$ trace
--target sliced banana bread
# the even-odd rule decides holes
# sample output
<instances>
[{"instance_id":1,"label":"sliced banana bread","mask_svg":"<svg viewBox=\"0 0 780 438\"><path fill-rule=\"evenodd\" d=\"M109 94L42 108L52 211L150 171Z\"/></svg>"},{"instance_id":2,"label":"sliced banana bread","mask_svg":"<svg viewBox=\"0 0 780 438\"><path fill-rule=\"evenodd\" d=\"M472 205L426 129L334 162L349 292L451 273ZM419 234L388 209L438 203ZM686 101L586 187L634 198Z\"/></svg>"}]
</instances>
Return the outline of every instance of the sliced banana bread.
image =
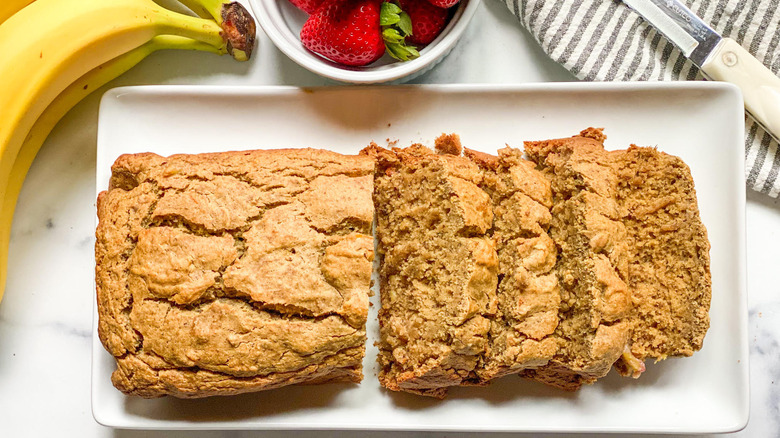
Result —
<instances>
[{"instance_id":1,"label":"sliced banana bread","mask_svg":"<svg viewBox=\"0 0 780 438\"><path fill-rule=\"evenodd\" d=\"M497 292L497 315L491 320L488 348L477 370L479 380L484 381L544 365L552 358L557 349L556 339L551 336L557 326L560 295L557 278L553 269L557 259L557 249L548 232L551 220L552 197L550 183L541 172L537 171L533 163L522 158L522 150L507 148L499 150L498 157L466 149L465 154L482 168L484 175L481 187L490 194L494 210L494 221L491 233L496 245L499 264L499 282Z\"/></svg>"},{"instance_id":2,"label":"sliced banana bread","mask_svg":"<svg viewBox=\"0 0 780 438\"><path fill-rule=\"evenodd\" d=\"M619 178L617 199L624 212L622 220L627 229L630 255L628 284L634 297L635 309L630 319L631 329L631 356L627 355L615 365L621 373L636 376L644 367L636 361L651 358L658 360L671 356L689 356L702 347L704 337L709 327L709 311L711 295L711 281L709 251L710 247L705 227L700 219L693 179L689 168L680 158L658 151L654 148L632 146L628 150L616 152L616 167Z\"/></svg>"},{"instance_id":3,"label":"sliced banana bread","mask_svg":"<svg viewBox=\"0 0 780 438\"><path fill-rule=\"evenodd\" d=\"M570 138L525 143L525 151L550 180L553 200L552 217L549 233L559 249L558 261L555 267L561 291L559 322L554 334L559 348L549 364L541 368L524 372L525 376L568 390L576 390L584 383L590 383L607 374L614 363L628 349L631 325L629 319L632 307L631 296L627 284L629 258L626 227L621 221L622 215L617 201L618 177L613 164L614 158L603 150L604 135L599 130L585 130L580 135Z\"/></svg>"},{"instance_id":4,"label":"sliced banana bread","mask_svg":"<svg viewBox=\"0 0 780 438\"><path fill-rule=\"evenodd\" d=\"M478 167L468 159L454 155L454 142L440 142L440 151L449 153L438 154L421 145L389 150L373 145L362 152L377 159L374 196L377 220L376 233L381 260L380 275L381 307L379 311L380 337L379 347L380 383L388 389L444 398L448 387L474 380L476 368L487 349L490 320L495 313L498 264L494 241L485 235L494 221L490 197L478 187L481 175Z\"/></svg>"}]
</instances>

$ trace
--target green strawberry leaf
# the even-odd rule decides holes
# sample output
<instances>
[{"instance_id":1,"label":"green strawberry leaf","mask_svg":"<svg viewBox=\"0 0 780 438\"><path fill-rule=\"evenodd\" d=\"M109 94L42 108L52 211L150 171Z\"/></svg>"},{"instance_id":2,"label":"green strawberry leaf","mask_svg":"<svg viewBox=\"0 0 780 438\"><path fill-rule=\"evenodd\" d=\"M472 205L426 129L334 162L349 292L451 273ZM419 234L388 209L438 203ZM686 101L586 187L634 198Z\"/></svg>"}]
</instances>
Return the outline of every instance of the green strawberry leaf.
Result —
<instances>
[{"instance_id":1,"label":"green strawberry leaf","mask_svg":"<svg viewBox=\"0 0 780 438\"><path fill-rule=\"evenodd\" d=\"M400 14L400 18L398 23L398 27L405 36L409 36L412 35L412 22L410 17L407 13L402 11Z\"/></svg>"},{"instance_id":2,"label":"green strawberry leaf","mask_svg":"<svg viewBox=\"0 0 780 438\"><path fill-rule=\"evenodd\" d=\"M390 26L400 22L402 17L399 14L403 11L400 7L394 3L388 2L386 1L381 4L380 13L380 25L385 26Z\"/></svg>"},{"instance_id":3,"label":"green strawberry leaf","mask_svg":"<svg viewBox=\"0 0 780 438\"><path fill-rule=\"evenodd\" d=\"M415 47L407 45L405 41L406 36L412 35L412 24L410 16L400 8L397 4L387 1L382 3L380 10L380 24L382 28L382 37L385 43L386 51L392 58L401 61L407 61L419 57L419 53Z\"/></svg>"},{"instance_id":4,"label":"green strawberry leaf","mask_svg":"<svg viewBox=\"0 0 780 438\"><path fill-rule=\"evenodd\" d=\"M393 28L385 28L382 33L383 40L387 43L402 44L405 42L405 37L400 34L399 31Z\"/></svg>"},{"instance_id":5,"label":"green strawberry leaf","mask_svg":"<svg viewBox=\"0 0 780 438\"><path fill-rule=\"evenodd\" d=\"M390 43L386 42L386 46L387 52L391 57L400 61L407 61L419 57L419 52L413 47L402 44L396 43Z\"/></svg>"}]
</instances>

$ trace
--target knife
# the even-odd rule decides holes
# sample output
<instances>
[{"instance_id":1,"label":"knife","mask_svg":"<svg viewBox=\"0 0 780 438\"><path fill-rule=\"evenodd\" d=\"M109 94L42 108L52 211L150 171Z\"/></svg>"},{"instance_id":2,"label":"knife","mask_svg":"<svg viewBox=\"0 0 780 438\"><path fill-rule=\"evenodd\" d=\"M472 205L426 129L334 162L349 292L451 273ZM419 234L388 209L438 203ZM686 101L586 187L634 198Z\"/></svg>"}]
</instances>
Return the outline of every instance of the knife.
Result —
<instances>
[{"instance_id":1,"label":"knife","mask_svg":"<svg viewBox=\"0 0 780 438\"><path fill-rule=\"evenodd\" d=\"M730 82L738 86L742 92L746 109L755 120L776 139L780 141L780 79L734 40L722 37L678 0L622 0L625 4L638 13L681 50L681 52L700 68L706 78L713 80Z\"/></svg>"}]
</instances>

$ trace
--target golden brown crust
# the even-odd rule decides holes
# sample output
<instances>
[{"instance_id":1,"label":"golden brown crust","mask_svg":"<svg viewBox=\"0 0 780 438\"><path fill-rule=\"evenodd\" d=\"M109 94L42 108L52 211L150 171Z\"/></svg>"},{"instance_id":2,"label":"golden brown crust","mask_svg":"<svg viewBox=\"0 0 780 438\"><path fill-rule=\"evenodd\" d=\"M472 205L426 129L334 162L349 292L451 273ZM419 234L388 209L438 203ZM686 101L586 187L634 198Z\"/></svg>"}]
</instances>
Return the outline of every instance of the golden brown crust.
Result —
<instances>
[{"instance_id":1,"label":"golden brown crust","mask_svg":"<svg viewBox=\"0 0 780 438\"><path fill-rule=\"evenodd\" d=\"M128 355L117 359L117 368L112 374L111 379L114 386L126 393L148 398L170 395L180 398L200 398L210 396L223 396L273 389L293 384L313 384L343 382L359 383L363 377L361 367L364 348L354 348L343 352L337 357L331 357L318 364L310 365L296 371L265 376L256 376L239 378L201 369L182 369L170 368L158 358L148 354Z\"/></svg>"},{"instance_id":2,"label":"golden brown crust","mask_svg":"<svg viewBox=\"0 0 780 438\"><path fill-rule=\"evenodd\" d=\"M552 361L545 366L535 369L523 370L522 376L562 390L573 392L579 390L584 383L592 383L592 380L585 379L583 376L574 371L568 366L557 361Z\"/></svg>"},{"instance_id":3,"label":"golden brown crust","mask_svg":"<svg viewBox=\"0 0 780 438\"><path fill-rule=\"evenodd\" d=\"M96 275L100 338L107 350L117 358L118 368L111 380L121 391L146 397L166 395L197 397L253 391L297 383L361 380L373 245L371 237L373 162L369 157L345 156L326 151L303 149L240 152L162 157L152 154L124 155L115 162L109 190L99 195L96 252Z\"/></svg>"},{"instance_id":4,"label":"golden brown crust","mask_svg":"<svg viewBox=\"0 0 780 438\"><path fill-rule=\"evenodd\" d=\"M480 168L494 170L498 165L499 164L497 156L482 152L473 150L465 147L463 152L465 157L469 159L480 167Z\"/></svg>"},{"instance_id":5,"label":"golden brown crust","mask_svg":"<svg viewBox=\"0 0 780 438\"><path fill-rule=\"evenodd\" d=\"M98 334L103 344L111 354L118 357L137 349L141 341L139 335L130 327L129 315L132 304L131 294L122 292L127 286L129 273L126 267L126 260L129 256L147 217L156 200L151 184L140 184L131 191L111 191L99 193L97 204L97 211L100 221L96 234L96 275L98 310L100 316L98 324Z\"/></svg>"}]
</instances>

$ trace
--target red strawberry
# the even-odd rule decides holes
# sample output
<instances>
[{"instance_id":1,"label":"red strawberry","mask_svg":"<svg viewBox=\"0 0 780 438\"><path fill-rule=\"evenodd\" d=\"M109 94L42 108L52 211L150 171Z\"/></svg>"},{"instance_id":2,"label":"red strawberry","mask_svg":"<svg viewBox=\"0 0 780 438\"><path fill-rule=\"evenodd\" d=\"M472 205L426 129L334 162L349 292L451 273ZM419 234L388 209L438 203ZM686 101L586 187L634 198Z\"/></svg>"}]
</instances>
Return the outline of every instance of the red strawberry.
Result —
<instances>
[{"instance_id":1,"label":"red strawberry","mask_svg":"<svg viewBox=\"0 0 780 438\"><path fill-rule=\"evenodd\" d=\"M319 5L324 1L322 0L289 0L293 5L309 14L313 14L316 10Z\"/></svg>"},{"instance_id":2,"label":"red strawberry","mask_svg":"<svg viewBox=\"0 0 780 438\"><path fill-rule=\"evenodd\" d=\"M329 0L322 3L304 24L300 35L303 45L308 49L338 63L353 66L361 66L369 64L380 58L385 53L385 44L381 34L379 18L380 6L379 0Z\"/></svg>"},{"instance_id":3,"label":"red strawberry","mask_svg":"<svg viewBox=\"0 0 780 438\"><path fill-rule=\"evenodd\" d=\"M430 3L441 8L449 8L457 4L461 0L428 0Z\"/></svg>"},{"instance_id":4,"label":"red strawberry","mask_svg":"<svg viewBox=\"0 0 780 438\"><path fill-rule=\"evenodd\" d=\"M426 45L435 39L446 25L448 16L448 11L432 4L426 0L399 0L400 6L410 17L412 24L412 34L406 37L406 42L418 45Z\"/></svg>"}]
</instances>

